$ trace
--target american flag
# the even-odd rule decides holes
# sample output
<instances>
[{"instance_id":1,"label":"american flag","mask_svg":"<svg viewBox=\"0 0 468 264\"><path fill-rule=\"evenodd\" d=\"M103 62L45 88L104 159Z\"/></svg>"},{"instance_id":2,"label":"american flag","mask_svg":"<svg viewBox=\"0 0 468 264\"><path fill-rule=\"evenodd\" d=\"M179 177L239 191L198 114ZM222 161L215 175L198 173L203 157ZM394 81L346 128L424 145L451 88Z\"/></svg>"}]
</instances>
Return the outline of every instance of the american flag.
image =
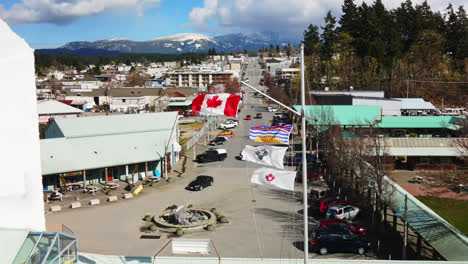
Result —
<instances>
[{"instance_id":1,"label":"american flag","mask_svg":"<svg viewBox=\"0 0 468 264\"><path fill-rule=\"evenodd\" d=\"M292 129L292 125L286 125L282 126L259 126L251 127L250 130L249 138L257 142L265 142L274 143L289 144L289 136Z\"/></svg>"}]
</instances>

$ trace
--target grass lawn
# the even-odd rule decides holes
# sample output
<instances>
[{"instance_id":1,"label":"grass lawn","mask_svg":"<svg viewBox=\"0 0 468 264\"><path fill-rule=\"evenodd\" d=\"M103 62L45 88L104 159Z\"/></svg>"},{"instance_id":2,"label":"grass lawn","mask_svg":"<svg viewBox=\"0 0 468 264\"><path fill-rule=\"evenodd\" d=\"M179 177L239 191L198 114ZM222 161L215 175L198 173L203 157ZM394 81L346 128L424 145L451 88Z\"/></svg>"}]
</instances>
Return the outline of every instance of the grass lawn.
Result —
<instances>
[{"instance_id":1,"label":"grass lawn","mask_svg":"<svg viewBox=\"0 0 468 264\"><path fill-rule=\"evenodd\" d=\"M445 198L423 196L419 196L415 198L417 198L427 206L455 227L466 235L468 235L468 200L461 200Z\"/></svg>"}]
</instances>

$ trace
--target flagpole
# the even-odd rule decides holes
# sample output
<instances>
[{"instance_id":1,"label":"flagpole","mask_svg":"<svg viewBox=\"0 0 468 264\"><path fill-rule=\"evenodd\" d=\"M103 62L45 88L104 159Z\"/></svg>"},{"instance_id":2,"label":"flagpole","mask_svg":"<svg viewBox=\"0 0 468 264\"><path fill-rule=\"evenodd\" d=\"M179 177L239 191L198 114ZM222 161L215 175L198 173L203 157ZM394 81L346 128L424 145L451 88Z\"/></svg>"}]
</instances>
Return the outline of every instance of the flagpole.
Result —
<instances>
[{"instance_id":1,"label":"flagpole","mask_svg":"<svg viewBox=\"0 0 468 264\"><path fill-rule=\"evenodd\" d=\"M303 200L304 210L303 214L304 224L304 264L308 264L308 252L309 254L308 245L308 205L307 194L308 190L307 185L307 171L306 148L306 127L305 104L305 77L304 70L305 72L304 65L304 45L305 44L301 43L301 128L302 150L302 164Z\"/></svg>"},{"instance_id":2,"label":"flagpole","mask_svg":"<svg viewBox=\"0 0 468 264\"><path fill-rule=\"evenodd\" d=\"M303 194L303 203L304 236L304 264L308 264L308 255L309 249L308 240L308 219L307 180L307 171L306 148L306 119L315 120L317 119L305 115L305 88L304 65L304 47L301 43L301 112L296 111L268 95L248 84L242 81L241 80L241 84L246 86L251 89L259 93L272 101L285 108L294 114L301 117L301 125L302 147L302 160Z\"/></svg>"}]
</instances>

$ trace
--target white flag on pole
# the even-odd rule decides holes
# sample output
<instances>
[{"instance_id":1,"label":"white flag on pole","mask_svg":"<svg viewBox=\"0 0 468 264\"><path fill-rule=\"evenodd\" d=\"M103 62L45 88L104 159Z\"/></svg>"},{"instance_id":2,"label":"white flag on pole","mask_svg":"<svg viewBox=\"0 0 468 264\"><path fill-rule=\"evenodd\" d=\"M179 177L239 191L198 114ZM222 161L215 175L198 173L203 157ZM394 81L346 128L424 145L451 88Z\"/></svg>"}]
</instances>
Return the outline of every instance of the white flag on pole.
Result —
<instances>
[{"instance_id":1,"label":"white flag on pole","mask_svg":"<svg viewBox=\"0 0 468 264\"><path fill-rule=\"evenodd\" d=\"M268 186L273 186L278 188L287 190L294 191L294 184L296 175L296 171L281 171L268 168L260 168L254 172L251 178L251 183Z\"/></svg>"},{"instance_id":2,"label":"white flag on pole","mask_svg":"<svg viewBox=\"0 0 468 264\"><path fill-rule=\"evenodd\" d=\"M284 169L283 162L284 156L287 150L287 147L269 146L270 145L265 146L261 146L255 147L248 145L247 144L241 153L242 157L242 160L244 160L260 164L262 165L275 167L280 169Z\"/></svg>"}]
</instances>

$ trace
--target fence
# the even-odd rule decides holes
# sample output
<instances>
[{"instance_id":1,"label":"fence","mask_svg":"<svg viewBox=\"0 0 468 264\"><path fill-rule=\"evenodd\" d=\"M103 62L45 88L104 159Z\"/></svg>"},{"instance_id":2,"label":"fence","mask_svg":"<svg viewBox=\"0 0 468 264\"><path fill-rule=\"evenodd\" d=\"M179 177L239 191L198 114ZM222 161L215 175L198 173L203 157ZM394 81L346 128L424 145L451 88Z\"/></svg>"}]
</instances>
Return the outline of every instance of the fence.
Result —
<instances>
[{"instance_id":1,"label":"fence","mask_svg":"<svg viewBox=\"0 0 468 264\"><path fill-rule=\"evenodd\" d=\"M215 121L215 117L208 117L207 121L206 122L200 131L196 134L195 134L193 138L189 140L186 144L186 150L187 150L191 149L194 144L196 144L197 140L201 138L207 131L209 131L211 123L212 123Z\"/></svg>"}]
</instances>

